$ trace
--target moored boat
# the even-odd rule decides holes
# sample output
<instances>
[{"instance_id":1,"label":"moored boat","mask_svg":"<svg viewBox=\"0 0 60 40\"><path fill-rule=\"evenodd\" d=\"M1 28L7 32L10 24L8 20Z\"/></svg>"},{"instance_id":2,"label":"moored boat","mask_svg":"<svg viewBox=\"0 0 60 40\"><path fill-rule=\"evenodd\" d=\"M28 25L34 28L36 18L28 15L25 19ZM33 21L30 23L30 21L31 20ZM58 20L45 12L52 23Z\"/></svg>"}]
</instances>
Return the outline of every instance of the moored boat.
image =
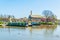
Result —
<instances>
[{"instance_id":1,"label":"moored boat","mask_svg":"<svg viewBox=\"0 0 60 40\"><path fill-rule=\"evenodd\" d=\"M36 26L41 24L38 22L33 22L31 23L34 27L34 24Z\"/></svg>"},{"instance_id":2,"label":"moored boat","mask_svg":"<svg viewBox=\"0 0 60 40\"><path fill-rule=\"evenodd\" d=\"M9 26L15 26L26 27L26 24L28 23L24 22L10 22L6 25Z\"/></svg>"},{"instance_id":3,"label":"moored boat","mask_svg":"<svg viewBox=\"0 0 60 40\"><path fill-rule=\"evenodd\" d=\"M38 22L30 22L29 24L28 22L28 26L37 26L41 24Z\"/></svg>"}]
</instances>

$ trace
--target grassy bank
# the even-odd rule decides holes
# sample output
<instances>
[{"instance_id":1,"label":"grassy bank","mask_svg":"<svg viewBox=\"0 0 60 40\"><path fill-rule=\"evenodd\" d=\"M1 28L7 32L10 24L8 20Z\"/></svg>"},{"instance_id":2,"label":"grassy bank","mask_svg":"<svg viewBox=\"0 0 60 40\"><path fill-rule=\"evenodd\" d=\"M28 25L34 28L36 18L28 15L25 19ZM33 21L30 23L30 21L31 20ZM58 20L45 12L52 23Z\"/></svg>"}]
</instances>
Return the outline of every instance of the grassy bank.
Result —
<instances>
[{"instance_id":1,"label":"grassy bank","mask_svg":"<svg viewBox=\"0 0 60 40\"><path fill-rule=\"evenodd\" d=\"M45 25L53 25L58 23L48 22L40 22L40 24Z\"/></svg>"}]
</instances>

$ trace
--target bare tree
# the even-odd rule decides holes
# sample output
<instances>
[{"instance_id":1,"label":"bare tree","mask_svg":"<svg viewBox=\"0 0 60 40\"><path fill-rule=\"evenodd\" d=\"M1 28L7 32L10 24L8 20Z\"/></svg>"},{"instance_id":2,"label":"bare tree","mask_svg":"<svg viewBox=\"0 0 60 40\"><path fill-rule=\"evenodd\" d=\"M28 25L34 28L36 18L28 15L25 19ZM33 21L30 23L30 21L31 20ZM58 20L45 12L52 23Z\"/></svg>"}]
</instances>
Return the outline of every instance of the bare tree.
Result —
<instances>
[{"instance_id":1,"label":"bare tree","mask_svg":"<svg viewBox=\"0 0 60 40\"><path fill-rule=\"evenodd\" d=\"M46 17L46 23L48 21L47 18L55 18L56 19L57 18L56 15L54 15L52 11L48 10L45 10L41 13L45 16L43 17Z\"/></svg>"}]
</instances>

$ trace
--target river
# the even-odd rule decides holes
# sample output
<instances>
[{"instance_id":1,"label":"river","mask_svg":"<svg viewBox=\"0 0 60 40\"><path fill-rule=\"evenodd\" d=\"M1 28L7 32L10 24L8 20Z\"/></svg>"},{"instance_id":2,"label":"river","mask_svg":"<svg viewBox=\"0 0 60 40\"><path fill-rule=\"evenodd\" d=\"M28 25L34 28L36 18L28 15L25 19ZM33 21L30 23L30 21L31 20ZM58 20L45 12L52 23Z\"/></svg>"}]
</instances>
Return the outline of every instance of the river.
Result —
<instances>
[{"instance_id":1,"label":"river","mask_svg":"<svg viewBox=\"0 0 60 40\"><path fill-rule=\"evenodd\" d=\"M0 27L0 40L60 40L60 25L42 25L38 26L28 27Z\"/></svg>"}]
</instances>

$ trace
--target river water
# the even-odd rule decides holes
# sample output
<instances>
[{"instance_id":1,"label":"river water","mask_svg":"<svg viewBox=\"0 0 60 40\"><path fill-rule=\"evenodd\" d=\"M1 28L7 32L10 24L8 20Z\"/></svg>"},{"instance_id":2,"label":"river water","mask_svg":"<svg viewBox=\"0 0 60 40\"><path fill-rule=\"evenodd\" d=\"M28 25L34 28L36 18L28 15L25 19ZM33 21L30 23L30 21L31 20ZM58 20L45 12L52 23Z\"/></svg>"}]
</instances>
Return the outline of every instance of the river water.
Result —
<instances>
[{"instance_id":1,"label":"river water","mask_svg":"<svg viewBox=\"0 0 60 40\"><path fill-rule=\"evenodd\" d=\"M28 27L0 27L0 40L60 40L60 25L42 25L38 26Z\"/></svg>"}]
</instances>

